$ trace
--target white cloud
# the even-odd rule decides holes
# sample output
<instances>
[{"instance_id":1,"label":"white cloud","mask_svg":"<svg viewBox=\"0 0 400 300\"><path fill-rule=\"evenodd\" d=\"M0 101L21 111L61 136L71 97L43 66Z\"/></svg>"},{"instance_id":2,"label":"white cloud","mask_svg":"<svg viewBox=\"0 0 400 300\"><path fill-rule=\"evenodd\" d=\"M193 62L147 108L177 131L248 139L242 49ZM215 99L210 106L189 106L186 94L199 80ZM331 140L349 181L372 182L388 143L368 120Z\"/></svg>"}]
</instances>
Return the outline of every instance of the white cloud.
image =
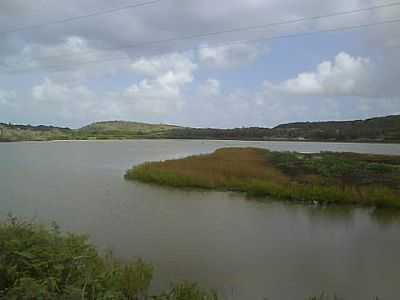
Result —
<instances>
[{"instance_id":1,"label":"white cloud","mask_svg":"<svg viewBox=\"0 0 400 300\"><path fill-rule=\"evenodd\" d=\"M256 46L242 43L236 44L221 46L211 47L206 46L208 45L202 46L198 49L198 55L199 61L210 67L214 68L227 69L237 67L246 64L251 63L255 61L259 54L259 50Z\"/></svg>"},{"instance_id":2,"label":"white cloud","mask_svg":"<svg viewBox=\"0 0 400 300\"><path fill-rule=\"evenodd\" d=\"M197 65L193 63L188 54L176 53L169 54L147 58L143 57L137 60L130 64L130 69L138 74L150 77L156 77L167 72L182 73L188 74L197 68Z\"/></svg>"},{"instance_id":3,"label":"white cloud","mask_svg":"<svg viewBox=\"0 0 400 300\"><path fill-rule=\"evenodd\" d=\"M200 95L207 96L205 97L212 96L216 96L220 94L220 81L216 79L208 79L201 85L200 85L199 89Z\"/></svg>"},{"instance_id":4,"label":"white cloud","mask_svg":"<svg viewBox=\"0 0 400 300\"><path fill-rule=\"evenodd\" d=\"M26 45L20 52L3 58L3 63L11 69L21 70L32 69L39 67L50 67L65 66L65 64L77 64L93 60L101 57L104 53L91 47L88 42L88 41L81 37L77 36L70 36L65 38L59 43L50 46L34 43Z\"/></svg>"},{"instance_id":5,"label":"white cloud","mask_svg":"<svg viewBox=\"0 0 400 300\"><path fill-rule=\"evenodd\" d=\"M53 80L61 82L68 80L82 81L88 78L92 79L112 73L118 70L120 71L127 67L126 61L113 59L118 58L124 58L128 59L128 56L118 51L108 50L102 50L93 45L83 37L77 36L69 36L62 39L58 44L46 45L35 43L25 45L20 52L0 58L0 62L7 71L18 74L30 73L34 74L38 71L43 70L52 72L53 71L62 70L63 72L56 74L56 72L51 75Z\"/></svg>"},{"instance_id":6,"label":"white cloud","mask_svg":"<svg viewBox=\"0 0 400 300\"><path fill-rule=\"evenodd\" d=\"M45 118L52 118L58 121L67 121L70 123L75 123L81 120L86 121L88 120L88 114L92 114L97 115L99 110L104 109L102 98L97 96L95 92L91 90L87 87L81 84L77 85L62 84L47 78L43 83L37 85L32 88L32 99L30 103L31 111L39 115L43 114ZM27 106L26 102L23 106Z\"/></svg>"},{"instance_id":7,"label":"white cloud","mask_svg":"<svg viewBox=\"0 0 400 300\"><path fill-rule=\"evenodd\" d=\"M0 88L0 105L8 105L13 103L11 102L15 100L17 96L15 91L9 91L1 90Z\"/></svg>"},{"instance_id":8,"label":"white cloud","mask_svg":"<svg viewBox=\"0 0 400 300\"><path fill-rule=\"evenodd\" d=\"M295 78L276 84L270 82L266 82L266 88L272 90L294 95L319 95L342 96L372 96L371 91L371 76L374 72L372 62L367 58L357 57L353 57L344 52L340 52L335 58L333 62L329 61L325 61L319 64L314 72L306 72L298 74Z\"/></svg>"},{"instance_id":9,"label":"white cloud","mask_svg":"<svg viewBox=\"0 0 400 300\"><path fill-rule=\"evenodd\" d=\"M177 113L182 107L185 101L184 88L193 81L193 73L197 67L188 56L176 53L166 56L154 57L150 59L141 59L132 63L129 68L139 74L145 74L146 77L121 89L115 90L111 92L101 93L82 84L64 83L47 78L41 83L32 88L30 104L36 114L50 115L54 118L65 121L71 124L83 124L94 120L111 119L141 120L150 119L155 119Z\"/></svg>"},{"instance_id":10,"label":"white cloud","mask_svg":"<svg viewBox=\"0 0 400 300\"><path fill-rule=\"evenodd\" d=\"M86 102L86 100L94 98L95 94L86 87L82 85L72 86L64 85L53 82L52 80L47 78L42 84L34 86L32 89L32 98L38 102L57 103L64 103L73 102L82 103Z\"/></svg>"},{"instance_id":11,"label":"white cloud","mask_svg":"<svg viewBox=\"0 0 400 300\"><path fill-rule=\"evenodd\" d=\"M123 93L123 97L137 109L149 111L155 113L164 113L180 109L184 101L182 91L185 86L193 81L193 73L197 67L187 55L177 53L151 58L142 58L134 62L130 66L131 70L139 74L147 76L148 77L132 85Z\"/></svg>"},{"instance_id":12,"label":"white cloud","mask_svg":"<svg viewBox=\"0 0 400 300\"><path fill-rule=\"evenodd\" d=\"M131 70L146 77L140 83L132 85L128 90L128 94L155 97L177 97L181 96L181 90L183 86L193 81L193 72L196 70L197 66L187 55L176 53L150 58L142 58L134 62L130 66Z\"/></svg>"}]
</instances>

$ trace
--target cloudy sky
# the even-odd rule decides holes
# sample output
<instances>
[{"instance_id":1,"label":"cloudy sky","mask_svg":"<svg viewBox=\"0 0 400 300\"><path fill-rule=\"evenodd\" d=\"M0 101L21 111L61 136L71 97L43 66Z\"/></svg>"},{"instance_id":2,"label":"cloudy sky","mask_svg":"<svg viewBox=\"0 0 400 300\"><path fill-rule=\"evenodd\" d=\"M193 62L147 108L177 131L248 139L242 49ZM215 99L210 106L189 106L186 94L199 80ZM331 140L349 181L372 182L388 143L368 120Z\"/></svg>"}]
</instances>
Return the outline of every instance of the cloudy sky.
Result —
<instances>
[{"instance_id":1,"label":"cloudy sky","mask_svg":"<svg viewBox=\"0 0 400 300\"><path fill-rule=\"evenodd\" d=\"M341 0L329 1L307 0L114 0L35 0L0 0L0 122L47 124L76 127L98 120L126 120L176 124L201 127L274 126L281 122L314 120L345 120L400 113L400 21L400 2L380 0ZM313 17L379 6L389 6L323 18ZM381 24L354 30L339 30L344 28L377 23ZM276 24L304 18L300 23Z\"/></svg>"}]
</instances>

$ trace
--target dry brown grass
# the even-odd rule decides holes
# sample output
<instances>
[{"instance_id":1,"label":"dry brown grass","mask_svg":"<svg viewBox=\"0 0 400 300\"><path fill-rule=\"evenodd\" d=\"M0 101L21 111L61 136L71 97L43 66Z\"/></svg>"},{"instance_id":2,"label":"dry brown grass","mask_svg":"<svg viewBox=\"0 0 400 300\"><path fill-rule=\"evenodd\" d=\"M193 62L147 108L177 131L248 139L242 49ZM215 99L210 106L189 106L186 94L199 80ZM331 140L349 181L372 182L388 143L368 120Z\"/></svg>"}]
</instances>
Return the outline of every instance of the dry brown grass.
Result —
<instances>
[{"instance_id":1,"label":"dry brown grass","mask_svg":"<svg viewBox=\"0 0 400 300\"><path fill-rule=\"evenodd\" d=\"M234 180L245 180L257 178L263 180L271 180L278 181L282 183L287 183L289 178L275 168L268 164L266 154L256 149L249 148L245 149L238 149L232 148L219 150L209 155L204 155L194 156L178 160L171 160L160 163L151 164L152 169L162 172L171 172L179 176L194 178L206 183L211 187L217 187L223 185L227 182Z\"/></svg>"}]
</instances>

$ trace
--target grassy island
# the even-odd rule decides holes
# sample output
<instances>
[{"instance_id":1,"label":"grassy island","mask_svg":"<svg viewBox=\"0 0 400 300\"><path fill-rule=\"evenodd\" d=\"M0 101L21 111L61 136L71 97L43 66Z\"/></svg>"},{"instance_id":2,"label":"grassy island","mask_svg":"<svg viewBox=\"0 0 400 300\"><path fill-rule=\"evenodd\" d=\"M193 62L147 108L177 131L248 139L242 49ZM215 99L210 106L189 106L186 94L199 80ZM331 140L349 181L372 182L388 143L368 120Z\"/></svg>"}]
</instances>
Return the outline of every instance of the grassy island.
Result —
<instances>
[{"instance_id":1,"label":"grassy island","mask_svg":"<svg viewBox=\"0 0 400 300\"><path fill-rule=\"evenodd\" d=\"M363 205L368 206L400 208L400 156L373 155L367 154L322 152L322 153L307 154L291 152L275 152L263 149L253 148L222 148L210 154L193 156L181 159L158 162L148 162L128 170L125 176L127 180L138 180L144 182L183 188L200 188L237 191L244 192L251 196L271 196L277 198L298 201L307 201L328 204L334 203Z\"/></svg>"}]
</instances>

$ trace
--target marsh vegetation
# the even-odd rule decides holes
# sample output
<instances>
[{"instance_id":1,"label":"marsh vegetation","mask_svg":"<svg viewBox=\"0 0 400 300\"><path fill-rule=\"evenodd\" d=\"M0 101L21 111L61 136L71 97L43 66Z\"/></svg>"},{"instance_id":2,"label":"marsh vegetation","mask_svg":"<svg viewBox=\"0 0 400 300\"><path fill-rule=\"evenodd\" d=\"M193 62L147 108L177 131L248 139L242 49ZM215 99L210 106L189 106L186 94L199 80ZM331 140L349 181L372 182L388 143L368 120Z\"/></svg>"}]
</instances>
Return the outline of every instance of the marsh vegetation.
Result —
<instances>
[{"instance_id":1,"label":"marsh vegetation","mask_svg":"<svg viewBox=\"0 0 400 300\"><path fill-rule=\"evenodd\" d=\"M181 159L145 163L128 170L125 177L130 180L134 180L181 188L200 188L236 191L244 192L252 196L271 196L277 198L298 201L305 201L329 204L336 203L383 207L393 207L400 208L400 157L392 156L346 153L336 153L326 152L311 154L305 154L293 152L274 152L263 149L253 148L222 148L210 154L193 156Z\"/></svg>"}]
</instances>

